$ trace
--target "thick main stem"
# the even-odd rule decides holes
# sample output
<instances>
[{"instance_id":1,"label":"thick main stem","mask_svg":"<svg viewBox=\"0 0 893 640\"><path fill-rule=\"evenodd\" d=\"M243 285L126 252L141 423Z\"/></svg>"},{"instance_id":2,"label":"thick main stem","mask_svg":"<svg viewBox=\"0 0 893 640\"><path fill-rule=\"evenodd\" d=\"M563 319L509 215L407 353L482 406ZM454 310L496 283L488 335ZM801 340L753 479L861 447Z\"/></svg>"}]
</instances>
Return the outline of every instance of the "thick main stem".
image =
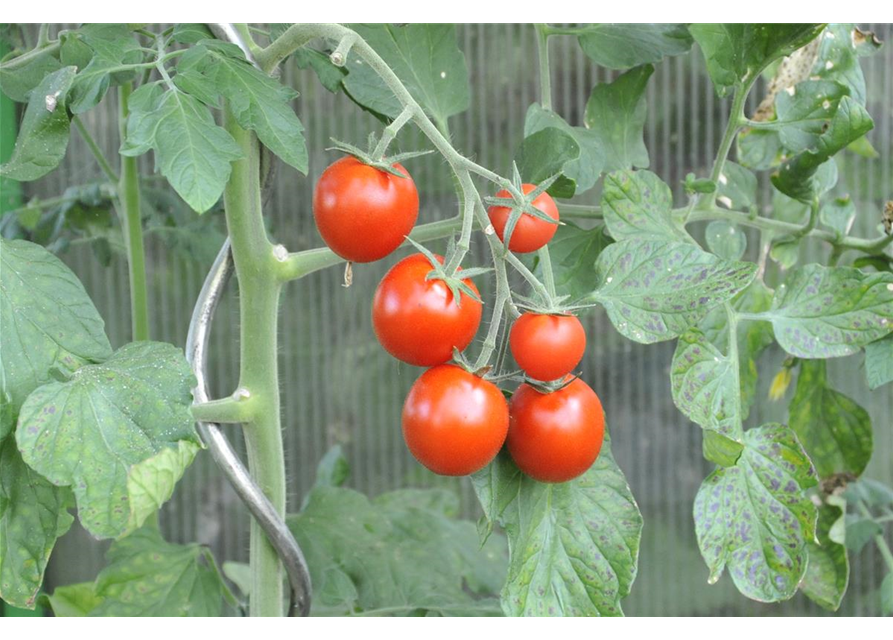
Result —
<instances>
[{"instance_id":1,"label":"thick main stem","mask_svg":"<svg viewBox=\"0 0 893 640\"><path fill-rule=\"evenodd\" d=\"M240 318L240 386L255 402L252 421L243 424L250 472L278 512L284 516L286 507L284 452L281 434L277 347L278 306L281 286L277 273L278 263L274 256L273 247L266 235L261 209L260 154L256 137L239 126L228 110L225 117L226 128L242 149L245 158L233 163L233 171L224 193L227 225L232 245L233 258L239 286ZM252 519L250 533L250 564L252 576L250 610L251 616L283 616L284 599L282 567L277 554L258 523Z\"/></svg>"},{"instance_id":2,"label":"thick main stem","mask_svg":"<svg viewBox=\"0 0 893 640\"><path fill-rule=\"evenodd\" d=\"M133 157L121 156L120 178L118 189L119 213L126 243L130 286L132 326L132 340L137 341L150 339L148 303L148 292L143 234L141 215L141 199L137 159ZM125 136L127 119L129 111L128 104L132 88L130 82L119 86L119 122L121 141Z\"/></svg>"},{"instance_id":3,"label":"thick main stem","mask_svg":"<svg viewBox=\"0 0 893 640\"><path fill-rule=\"evenodd\" d=\"M543 24L537 24L536 27L539 65L540 94L540 101L543 108L547 110L552 110L552 101L551 78L549 56L549 34L547 25Z\"/></svg>"}]
</instances>

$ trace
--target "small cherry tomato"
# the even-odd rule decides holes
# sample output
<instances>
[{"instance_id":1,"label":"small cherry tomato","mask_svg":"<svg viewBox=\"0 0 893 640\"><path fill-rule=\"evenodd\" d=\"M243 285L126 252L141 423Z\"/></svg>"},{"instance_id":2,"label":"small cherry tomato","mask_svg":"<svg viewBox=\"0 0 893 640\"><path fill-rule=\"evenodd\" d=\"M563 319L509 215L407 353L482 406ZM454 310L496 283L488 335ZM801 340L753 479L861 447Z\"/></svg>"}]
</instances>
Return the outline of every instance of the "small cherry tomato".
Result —
<instances>
[{"instance_id":1,"label":"small cherry tomato","mask_svg":"<svg viewBox=\"0 0 893 640\"><path fill-rule=\"evenodd\" d=\"M320 177L314 190L313 209L316 225L325 243L338 255L346 260L361 263L379 260L394 251L411 231L416 221L419 207L419 199L414 181L404 167L398 163L392 166L406 177L399 177L365 164L351 155L332 163Z\"/></svg>"},{"instance_id":2,"label":"small cherry tomato","mask_svg":"<svg viewBox=\"0 0 893 640\"><path fill-rule=\"evenodd\" d=\"M520 217L511 235L509 249L514 252L521 253L527 253L536 251L548 243L557 231L558 225L550 223L527 214L523 213ZM489 218L500 240L504 241L504 231L511 211L510 207L492 206L488 210ZM557 222L559 218L558 208L554 201L548 193L543 193L532 202L533 206L542 211ZM532 184L522 184L523 193L528 194L537 187ZM503 198L510 198L511 194L505 190L497 192L496 197Z\"/></svg>"},{"instance_id":3,"label":"small cherry tomato","mask_svg":"<svg viewBox=\"0 0 893 640\"><path fill-rule=\"evenodd\" d=\"M463 292L460 299L461 306L455 302L451 291L441 279L425 279L432 270L432 265L424 255L419 253L406 257L391 268L376 288L372 306L372 318L374 330L380 343L386 351L399 360L418 366L431 366L444 363L452 358L454 347L462 351L472 342L481 321L482 304ZM469 278L465 282L477 295L478 290ZM444 258L437 256L442 264Z\"/></svg>"},{"instance_id":4,"label":"small cherry tomato","mask_svg":"<svg viewBox=\"0 0 893 640\"><path fill-rule=\"evenodd\" d=\"M532 378L542 381L550 381L559 379L572 372L582 359L586 345L586 335L580 320L574 316L528 313L524 314L513 323L510 333L510 346L512 354L519 367Z\"/></svg>"},{"instance_id":5,"label":"small cherry tomato","mask_svg":"<svg viewBox=\"0 0 893 640\"><path fill-rule=\"evenodd\" d=\"M509 425L508 407L502 392L492 383L453 365L439 365L424 372L412 386L404 404L402 415L402 430L408 448L418 461L433 472L449 476L459 476L474 473L488 464L497 454L505 441Z\"/></svg>"},{"instance_id":6,"label":"small cherry tomato","mask_svg":"<svg viewBox=\"0 0 893 640\"><path fill-rule=\"evenodd\" d=\"M565 387L551 393L543 393L526 383L519 386L510 402L510 425L507 441L508 450L518 467L529 476L539 481L555 483L568 481L585 473L597 459L604 439L604 414L598 396L584 381L577 378Z\"/></svg>"}]
</instances>

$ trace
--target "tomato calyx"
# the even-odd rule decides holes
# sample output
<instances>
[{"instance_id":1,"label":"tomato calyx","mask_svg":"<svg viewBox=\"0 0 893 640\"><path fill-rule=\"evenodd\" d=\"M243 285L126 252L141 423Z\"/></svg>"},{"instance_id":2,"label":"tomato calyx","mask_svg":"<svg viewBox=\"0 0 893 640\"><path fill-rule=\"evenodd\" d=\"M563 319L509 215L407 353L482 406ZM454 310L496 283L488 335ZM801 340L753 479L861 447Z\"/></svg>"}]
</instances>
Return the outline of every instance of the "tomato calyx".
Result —
<instances>
[{"instance_id":1,"label":"tomato calyx","mask_svg":"<svg viewBox=\"0 0 893 640\"><path fill-rule=\"evenodd\" d=\"M461 272L457 269L455 273L449 274L442 264L432 252L411 238L407 236L408 242L424 255L433 268L426 276L426 280L442 280L452 293L453 300L457 306L461 308L461 293L466 295L477 302L483 304L479 294L466 284L465 280L490 272L493 268L485 268L475 267L461 270Z\"/></svg>"},{"instance_id":2,"label":"tomato calyx","mask_svg":"<svg viewBox=\"0 0 893 640\"><path fill-rule=\"evenodd\" d=\"M567 387L575 381L580 378L579 374L569 374L564 378L559 380L549 381L542 381L536 380L527 376L523 376L523 382L532 387L542 394L547 394L559 391Z\"/></svg>"},{"instance_id":3,"label":"tomato calyx","mask_svg":"<svg viewBox=\"0 0 893 640\"><path fill-rule=\"evenodd\" d=\"M540 196L548 190L561 174L555 174L538 184L533 190L525 195L523 185L517 165L513 162L513 177L510 188L505 189L511 194L511 198L490 196L484 198L484 203L490 206L503 207L510 209L510 213L503 234L503 244L507 253L509 249L511 237L522 215L527 214L534 218L544 221L550 224L562 225L565 224L553 218L537 207L533 206L533 202Z\"/></svg>"},{"instance_id":4,"label":"tomato calyx","mask_svg":"<svg viewBox=\"0 0 893 640\"><path fill-rule=\"evenodd\" d=\"M401 163L409 159L430 154L433 150L406 152L386 157L382 153L376 154L377 142L376 134L371 132L368 139L368 152L350 144L331 137L332 146L325 149L329 151L339 151L351 155L364 164L401 178L409 177L397 169L394 165Z\"/></svg>"}]
</instances>

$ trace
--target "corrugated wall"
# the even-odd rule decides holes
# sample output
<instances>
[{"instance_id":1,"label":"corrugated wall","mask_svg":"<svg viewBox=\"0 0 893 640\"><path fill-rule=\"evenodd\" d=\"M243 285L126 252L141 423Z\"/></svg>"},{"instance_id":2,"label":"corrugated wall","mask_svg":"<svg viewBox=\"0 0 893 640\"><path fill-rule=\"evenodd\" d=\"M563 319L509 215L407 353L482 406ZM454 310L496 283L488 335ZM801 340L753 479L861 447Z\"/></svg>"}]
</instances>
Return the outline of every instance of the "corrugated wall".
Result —
<instances>
[{"instance_id":1,"label":"corrugated wall","mask_svg":"<svg viewBox=\"0 0 893 640\"><path fill-rule=\"evenodd\" d=\"M333 443L344 443L352 466L351 486L371 494L406 485L449 486L460 492L467 515L476 517L478 509L468 481L437 478L415 463L401 441L399 417L404 395L421 370L393 361L379 349L370 326L370 300L375 284L400 254L377 264L356 267L353 287L344 290L338 267L289 285L283 304L280 335L285 444L288 458L290 505L295 508L312 482L316 462ZM601 312L586 317L590 345L583 364L584 376L603 399L616 455L646 518L638 578L624 607L629 615L798 615L823 613L802 596L777 606L754 603L739 595L726 575L714 586L707 586L707 570L698 553L691 514L694 494L711 467L701 456L701 431L674 408L669 391L668 373L673 343L645 347L621 339ZM507 175L515 145L521 140L525 110L537 98L536 51L533 28L522 25L461 25L458 42L466 55L472 87L472 108L449 121L455 146L485 165ZM648 119L645 135L653 169L676 190L677 204L684 202L679 183L689 171L707 175L730 104L716 99L697 50L692 54L660 63L648 87ZM325 151L330 137L361 144L376 122L343 96L326 93L311 74L289 68L285 79L302 93L296 107L307 130L311 172L307 178L280 164L277 185L266 210L275 237L292 251L320 245L310 212L312 184L335 155ZM248 514L217 472L207 454L198 458L162 516L163 529L172 540L209 543L219 560L246 560ZM882 156L872 161L847 154L841 164L839 191L855 196L859 214L855 233L872 236L882 202L893 197L891 122L893 115L893 30L890 25L865 25L889 43L880 54L862 61L868 85L868 108L877 125L869 137ZM153 338L183 345L191 310L207 265L172 257L156 235L147 240ZM114 346L128 342L130 324L125 262L118 257L108 269L98 265L88 247L74 247L63 257L83 281L105 319ZM876 450L868 474L887 483L893 482L893 394L888 386L870 394L863 381L861 355L831 362L832 381L870 410L874 421ZM573 124L580 124L591 86L612 76L588 62L572 38L552 39L555 109ZM237 372L237 315L232 292L219 310L212 338L211 372L215 393L231 392ZM51 585L92 578L100 567L105 546L74 530L58 544L50 574ZM422 199L420 222L452 216L456 208L449 171L435 155L410 162ZM850 592L840 613L855 615L875 614L882 562L871 545L853 563ZM102 176L79 137L75 134L62 169L28 188L28 195L56 196L68 185L99 180ZM784 418L783 407L761 400L784 355L775 350L760 360L760 397L749 423ZM113 96L83 119L109 155L118 147ZM421 146L414 131L399 139L405 149ZM483 243L478 239L471 258L486 262ZM597 194L591 193L583 201L596 202ZM825 248L810 244L815 256Z\"/></svg>"}]
</instances>

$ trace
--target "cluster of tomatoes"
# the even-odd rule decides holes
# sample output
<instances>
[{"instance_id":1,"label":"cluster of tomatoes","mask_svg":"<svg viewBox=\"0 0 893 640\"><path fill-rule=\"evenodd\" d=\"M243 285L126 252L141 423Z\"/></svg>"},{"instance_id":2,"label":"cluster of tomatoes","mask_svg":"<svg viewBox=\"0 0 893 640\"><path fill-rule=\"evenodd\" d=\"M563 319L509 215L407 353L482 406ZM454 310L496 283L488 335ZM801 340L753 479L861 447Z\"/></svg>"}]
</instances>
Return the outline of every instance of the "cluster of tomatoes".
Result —
<instances>
[{"instance_id":1,"label":"cluster of tomatoes","mask_svg":"<svg viewBox=\"0 0 893 640\"><path fill-rule=\"evenodd\" d=\"M563 482L583 474L598 457L604 434L603 410L596 394L585 382L570 375L583 357L587 337L579 320L571 315L524 313L512 325L508 340L514 360L530 379L518 386L509 403L496 384L451 362L454 349L463 350L474 340L483 310L475 284L468 278L463 281L475 297L462 290L457 301L444 280L430 277L435 265L421 252L401 260L389 270L376 289L372 307L373 326L379 342L390 355L409 364L428 368L411 387L403 408L402 427L407 446L418 461L435 473L452 476L468 475L485 467L505 444L518 467L534 479L545 482ZM348 156L330 165L319 179L314 193L313 210L318 230L329 247L345 260L358 263L379 260L394 251L411 231L418 217L419 199L414 182L402 164L392 165L398 176ZM552 238L557 226L524 213L517 222L510 239L509 250L521 253L536 251ZM492 226L501 240L511 209L494 205L488 212ZM558 222L558 208L545 192L534 200L532 205ZM535 189L534 185L523 185L525 195ZM501 190L496 197L510 198L510 193Z\"/></svg>"}]
</instances>

